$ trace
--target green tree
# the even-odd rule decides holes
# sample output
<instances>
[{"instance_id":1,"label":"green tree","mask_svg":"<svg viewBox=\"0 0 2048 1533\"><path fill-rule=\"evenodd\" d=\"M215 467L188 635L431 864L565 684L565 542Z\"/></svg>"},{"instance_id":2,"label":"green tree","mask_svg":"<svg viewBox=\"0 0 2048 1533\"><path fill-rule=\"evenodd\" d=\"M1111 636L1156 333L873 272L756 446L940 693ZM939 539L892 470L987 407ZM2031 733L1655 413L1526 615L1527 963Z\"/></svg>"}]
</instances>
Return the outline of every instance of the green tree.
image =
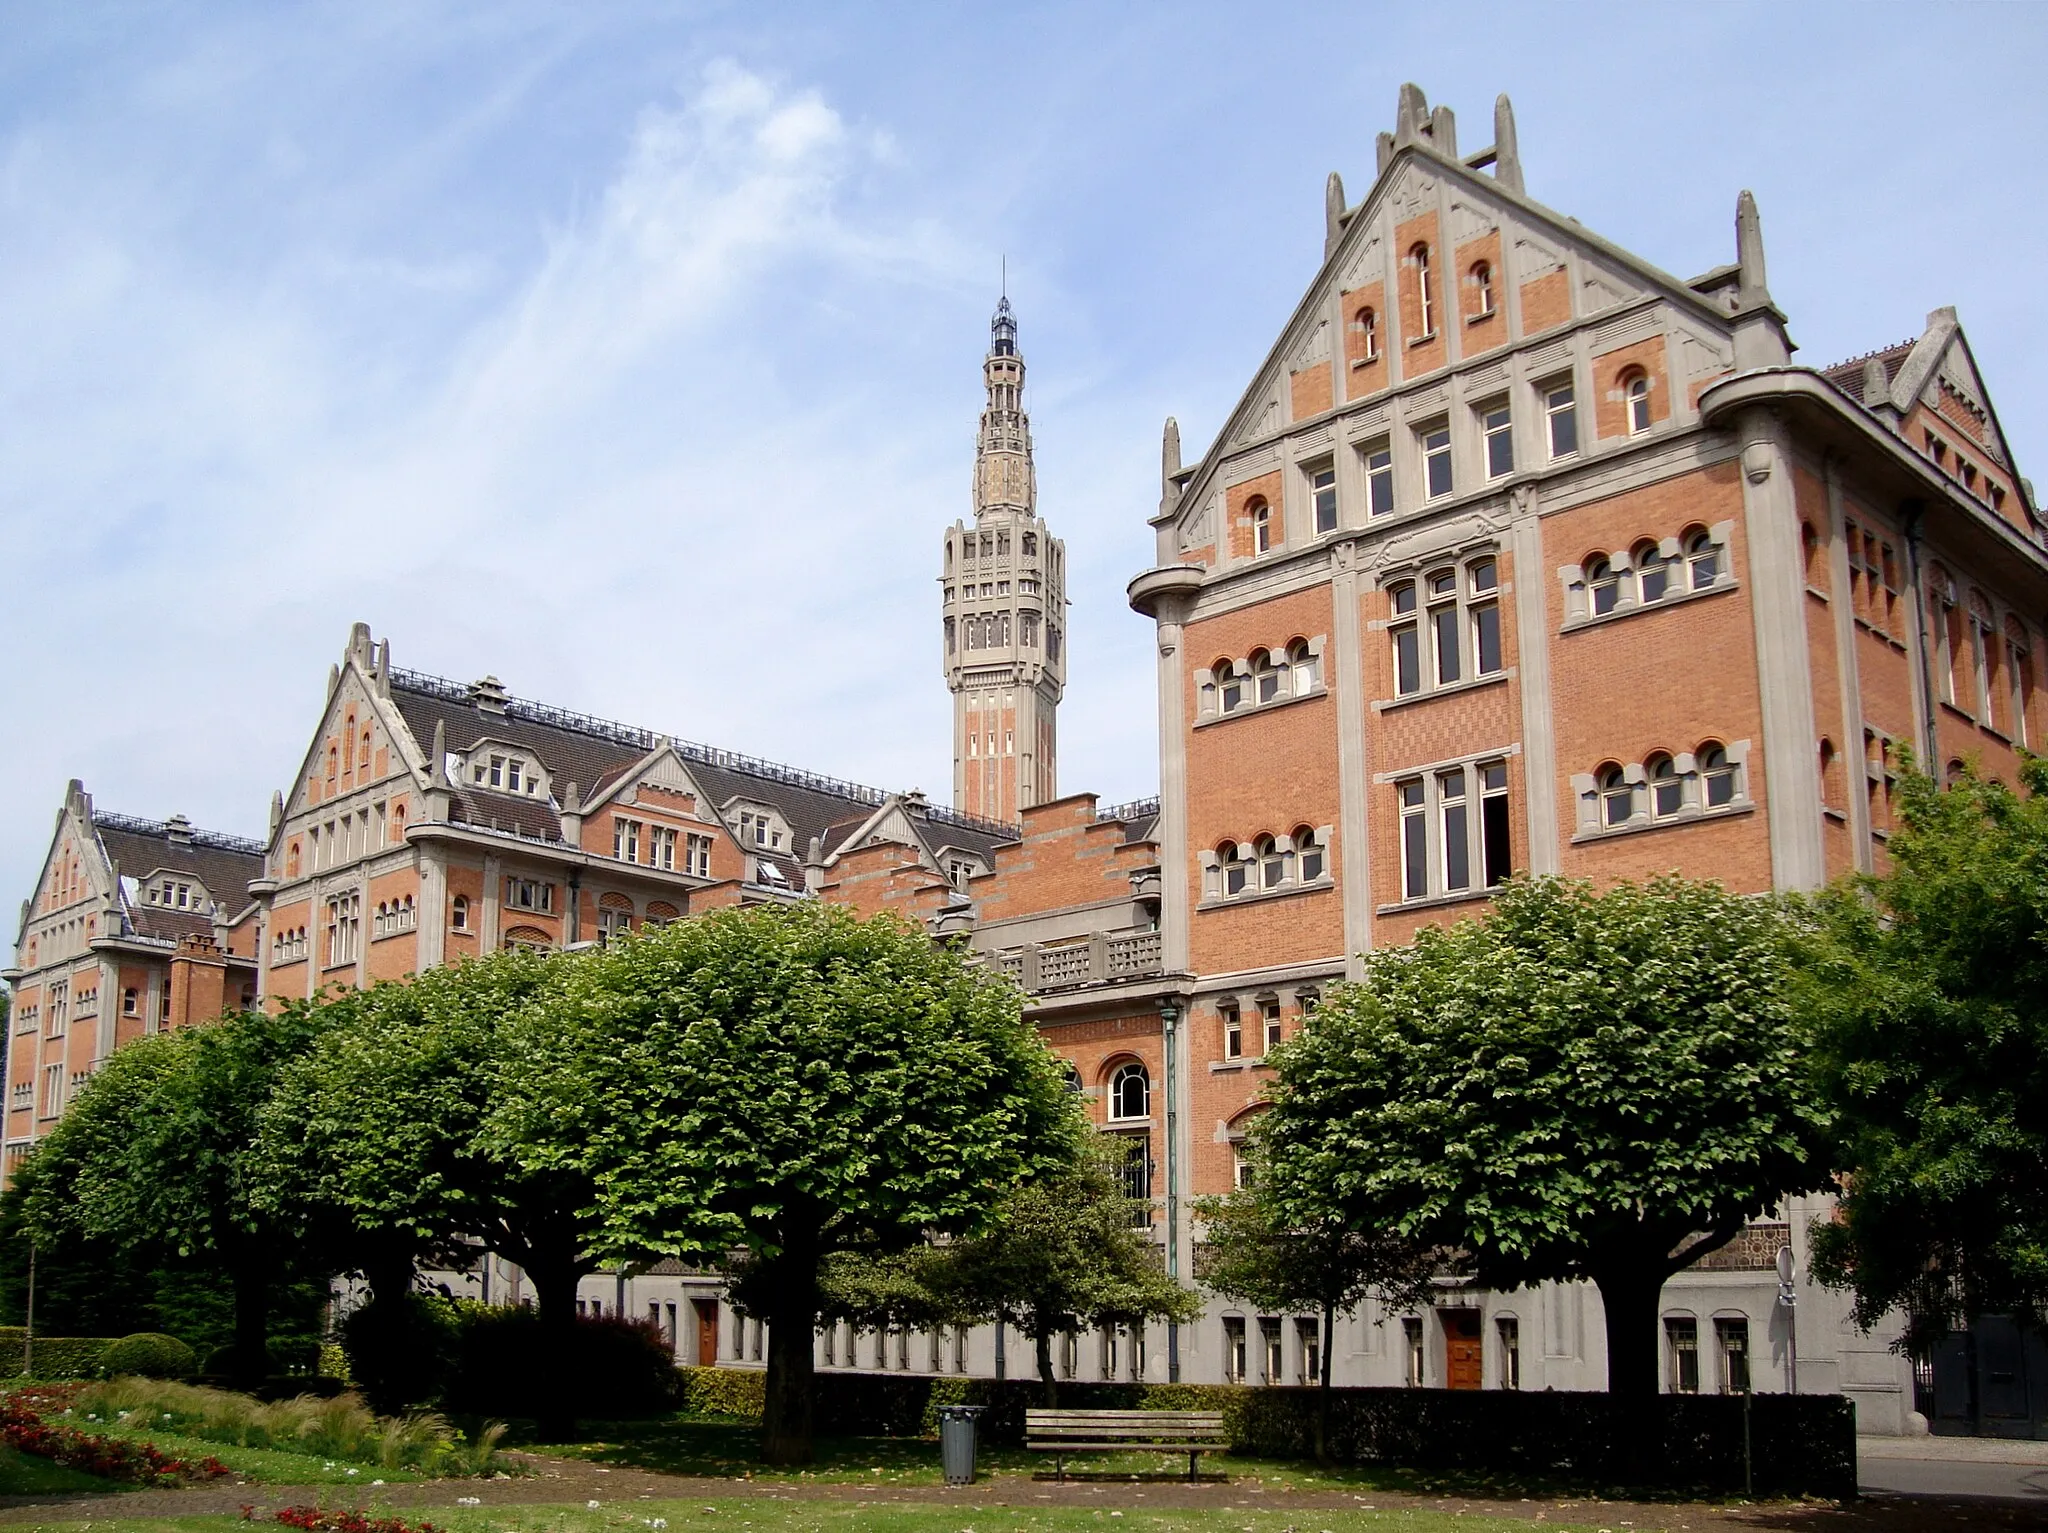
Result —
<instances>
[{"instance_id":1,"label":"green tree","mask_svg":"<svg viewBox=\"0 0 2048 1533\"><path fill-rule=\"evenodd\" d=\"M1320 1390L1315 1447L1319 1460L1326 1454L1335 1315L1352 1311L1370 1295L1391 1309L1425 1302L1442 1254L1403 1236L1354 1227L1328 1215L1315 1223L1291 1223L1267 1193L1256 1132L1252 1144L1253 1184L1227 1196L1196 1200L1203 1233L1197 1277L1218 1293L1268 1313L1317 1312L1320 1322L1318 1369Z\"/></svg>"},{"instance_id":2,"label":"green tree","mask_svg":"<svg viewBox=\"0 0 2048 1533\"><path fill-rule=\"evenodd\" d=\"M1838 1219L1815 1227L1815 1268L1822 1278L1853 1289L1857 1318L1866 1328L1897 1307L1908 1315L1911 1344L1920 1349L1982 1313L2010 1313L2038 1324L2048 1308L2048 970L2048 761L2027 760L2019 793L1970 773L1943 790L1922 773L1905 773L1887 875L1833 892L1824 902L1825 940L1813 946L1807 999L1821 1023L1821 1073L1841 1114L1846 1177Z\"/></svg>"},{"instance_id":3,"label":"green tree","mask_svg":"<svg viewBox=\"0 0 2048 1533\"><path fill-rule=\"evenodd\" d=\"M965 1232L980 1224L1008 1187L1040 1170L1070 1163L1082 1124L1056 1061L1022 1017L1018 991L893 916L861 921L841 909L810 905L723 911L610 946L562 969L555 989L522 1012L521 1084L499 1116L499 1132L531 1168L589 1177L608 1254L749 1252L749 1301L770 1327L762 1452L771 1463L805 1462L811 1455L812 1350L822 1262L835 1251L904 1248L931 1233Z\"/></svg>"},{"instance_id":4,"label":"green tree","mask_svg":"<svg viewBox=\"0 0 2048 1533\"><path fill-rule=\"evenodd\" d=\"M1201 1314L1200 1297L1167 1278L1157 1248L1142 1231L1150 1206L1125 1194L1118 1175L1123 1142L1097 1137L1074 1164L1016 1186L1005 1196L981 1230L968 1236L877 1260L851 1260L830 1268L823 1314L864 1325L1005 1323L1029 1338L1047 1406L1058 1404L1053 1339L1083 1328L1141 1324L1152 1318L1187 1323Z\"/></svg>"},{"instance_id":5,"label":"green tree","mask_svg":"<svg viewBox=\"0 0 2048 1533\"><path fill-rule=\"evenodd\" d=\"M1828 1186L1829 1115L1811 1077L1807 1040L1791 1006L1788 907L1671 876L1597 893L1586 883L1521 879L1502 889L1488 918L1421 932L1412 945L1370 955L1362 981L1336 990L1279 1058L1272 1105L1262 1130L1274 1203L1285 1224L1382 1231L1467 1254L1481 1283L1505 1289L1545 1279L1591 1279L1604 1300L1610 1392L1640 1397L1657 1393L1657 1302L1665 1279L1723 1243L1785 1196Z\"/></svg>"},{"instance_id":6,"label":"green tree","mask_svg":"<svg viewBox=\"0 0 2048 1533\"><path fill-rule=\"evenodd\" d=\"M215 1021L138 1040L111 1055L78 1094L55 1129L34 1151L24 1224L38 1241L85 1237L172 1264L212 1266L226 1278L234 1297L233 1371L242 1381L259 1381L268 1370L267 1337L272 1290L308 1257L294 1224L273 1215L257 1195L263 1182L254 1151L256 1120L281 1070L310 1047L326 1023L320 1007L298 1002L278 1013L236 1012Z\"/></svg>"},{"instance_id":7,"label":"green tree","mask_svg":"<svg viewBox=\"0 0 2048 1533\"><path fill-rule=\"evenodd\" d=\"M595 1190L589 1176L567 1164L534 1165L514 1154L491 1126L504 1092L503 1073L516 1053L511 1018L545 991L558 970L574 959L518 951L495 954L335 998L327 1006L334 1025L282 1078L261 1118L262 1201L282 1219L316 1209L339 1221L354 1264L370 1278L377 1314L356 1327L363 1353L384 1359L391 1376L375 1381L389 1395L415 1394L431 1385L433 1372L408 1365L429 1355L411 1286L417 1257L462 1258L480 1245L518 1263L535 1288L546 1370L565 1367L579 1281L598 1266ZM566 1417L543 1424L555 1431L567 1430Z\"/></svg>"}]
</instances>

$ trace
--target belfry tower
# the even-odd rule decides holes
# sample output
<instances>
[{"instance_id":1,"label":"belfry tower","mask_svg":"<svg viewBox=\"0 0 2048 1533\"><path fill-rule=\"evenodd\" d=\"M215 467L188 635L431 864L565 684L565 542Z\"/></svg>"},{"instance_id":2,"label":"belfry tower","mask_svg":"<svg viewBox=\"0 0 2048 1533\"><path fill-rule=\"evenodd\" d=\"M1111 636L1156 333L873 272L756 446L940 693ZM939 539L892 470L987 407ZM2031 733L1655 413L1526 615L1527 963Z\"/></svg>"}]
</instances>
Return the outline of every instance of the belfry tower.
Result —
<instances>
[{"instance_id":1,"label":"belfry tower","mask_svg":"<svg viewBox=\"0 0 2048 1533\"><path fill-rule=\"evenodd\" d=\"M947 683L953 695L953 800L955 809L983 818L1014 823L1023 809L1056 797L1056 712L1065 683L1064 547L1036 516L1035 474L1028 418L1022 406L1025 365L1017 350L1017 323L1005 295L992 317L992 344L983 366L988 403L981 416L974 474L974 520L955 523L945 535L943 587L943 656Z\"/></svg>"}]
</instances>

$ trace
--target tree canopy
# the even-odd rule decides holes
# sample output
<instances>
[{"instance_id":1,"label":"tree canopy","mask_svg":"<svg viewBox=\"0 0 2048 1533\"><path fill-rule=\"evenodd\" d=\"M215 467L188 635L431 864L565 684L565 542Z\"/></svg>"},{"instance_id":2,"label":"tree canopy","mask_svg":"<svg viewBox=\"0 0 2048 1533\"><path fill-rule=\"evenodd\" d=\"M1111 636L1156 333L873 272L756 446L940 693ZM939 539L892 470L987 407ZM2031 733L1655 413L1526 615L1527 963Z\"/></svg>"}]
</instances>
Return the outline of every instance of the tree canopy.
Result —
<instances>
[{"instance_id":1,"label":"tree canopy","mask_svg":"<svg viewBox=\"0 0 2048 1533\"><path fill-rule=\"evenodd\" d=\"M759 1266L750 1290L771 1331L763 1453L774 1463L808 1460L812 1355L820 1263L834 1251L904 1249L931 1233L965 1233L980 1225L1009 1186L1072 1162L1084 1125L1054 1057L1023 1019L1016 989L892 915L862 921L842 909L808 904L718 912L612 945L558 971L554 987L519 1013L520 1042L495 1130L530 1169L588 1175L603 1248L619 1254L749 1252Z\"/></svg>"},{"instance_id":2,"label":"tree canopy","mask_svg":"<svg viewBox=\"0 0 2048 1533\"><path fill-rule=\"evenodd\" d=\"M1592 1279L1606 1309L1610 1391L1643 1396L1657 1391L1656 1304L1663 1281L1789 1195L1829 1186L1829 1113L1811 1077L1805 1034L1790 1003L1791 912L1778 899L1733 895L1717 885L1669 877L1607 889L1553 878L1510 882L1486 918L1421 932L1413 945L1370 954L1362 981L1334 990L1297 1039L1279 1052L1272 1106L1262 1127L1272 1201L1283 1223L1380 1231L1467 1253L1481 1282L1506 1289L1542 1279Z\"/></svg>"},{"instance_id":3,"label":"tree canopy","mask_svg":"<svg viewBox=\"0 0 2048 1533\"><path fill-rule=\"evenodd\" d=\"M1820 1022L1822 1074L1841 1114L1846 1176L1839 1220L1815 1229L1816 1269L1823 1278L1853 1287L1857 1318L1867 1327L1896 1307L1907 1312L1911 1340L1920 1347L1980 1314L2000 1311L2039 1321L2048 1310L2048 971L2048 761L2028 759L2019 792L1967 773L1944 789L1917 771L1904 775L1886 875L1836 892L1824 903L1825 941L1814 945L1808 1002Z\"/></svg>"}]
</instances>

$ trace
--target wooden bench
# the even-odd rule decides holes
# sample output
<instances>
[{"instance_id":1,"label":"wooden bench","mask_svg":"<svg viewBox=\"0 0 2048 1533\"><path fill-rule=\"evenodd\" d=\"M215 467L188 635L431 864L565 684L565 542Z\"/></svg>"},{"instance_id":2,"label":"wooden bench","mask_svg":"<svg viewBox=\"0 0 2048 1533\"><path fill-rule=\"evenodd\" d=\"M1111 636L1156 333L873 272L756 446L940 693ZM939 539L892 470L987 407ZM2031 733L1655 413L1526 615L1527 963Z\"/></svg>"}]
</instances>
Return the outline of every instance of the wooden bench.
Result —
<instances>
[{"instance_id":1,"label":"wooden bench","mask_svg":"<svg viewBox=\"0 0 2048 1533\"><path fill-rule=\"evenodd\" d=\"M1221 1412L1118 1410L1067 1410L1026 1408L1027 1449L1055 1454L1057 1479L1064 1481L1064 1457L1073 1453L1096 1451L1163 1451L1188 1454L1188 1480L1195 1480L1198 1456L1204 1451L1221 1451L1229 1447Z\"/></svg>"}]
</instances>

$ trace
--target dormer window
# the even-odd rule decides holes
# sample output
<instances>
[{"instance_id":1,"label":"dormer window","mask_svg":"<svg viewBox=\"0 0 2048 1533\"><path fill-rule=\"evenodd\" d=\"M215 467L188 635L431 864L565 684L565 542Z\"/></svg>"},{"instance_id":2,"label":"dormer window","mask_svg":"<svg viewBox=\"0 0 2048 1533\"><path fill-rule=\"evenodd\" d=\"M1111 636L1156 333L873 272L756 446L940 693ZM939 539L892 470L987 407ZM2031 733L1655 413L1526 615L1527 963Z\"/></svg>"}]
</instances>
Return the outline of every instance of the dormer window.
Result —
<instances>
[{"instance_id":1,"label":"dormer window","mask_svg":"<svg viewBox=\"0 0 2048 1533\"><path fill-rule=\"evenodd\" d=\"M548 791L544 775L539 765L531 759L504 748L484 744L474 748L469 758L468 769L470 780L476 786L526 796L542 796Z\"/></svg>"}]
</instances>

